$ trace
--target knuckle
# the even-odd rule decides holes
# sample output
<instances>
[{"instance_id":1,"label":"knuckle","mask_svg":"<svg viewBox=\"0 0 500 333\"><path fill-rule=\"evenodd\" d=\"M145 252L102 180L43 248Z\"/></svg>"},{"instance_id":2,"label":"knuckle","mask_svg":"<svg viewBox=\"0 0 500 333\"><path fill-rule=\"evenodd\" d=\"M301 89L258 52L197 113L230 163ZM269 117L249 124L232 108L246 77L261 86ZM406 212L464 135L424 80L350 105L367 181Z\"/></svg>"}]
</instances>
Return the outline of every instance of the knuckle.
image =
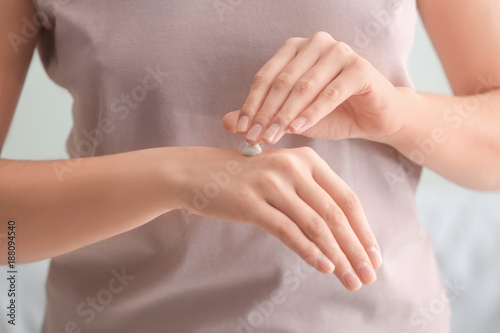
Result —
<instances>
[{"instance_id":1,"label":"knuckle","mask_svg":"<svg viewBox=\"0 0 500 333\"><path fill-rule=\"evenodd\" d=\"M359 199L357 195L351 190L349 190L346 194L344 200L346 208L350 211L353 211L357 210L361 208L361 204Z\"/></svg>"},{"instance_id":2,"label":"knuckle","mask_svg":"<svg viewBox=\"0 0 500 333\"><path fill-rule=\"evenodd\" d=\"M275 122L285 127L288 126L293 119L294 117L295 116L285 109L284 109L276 115Z\"/></svg>"},{"instance_id":3,"label":"knuckle","mask_svg":"<svg viewBox=\"0 0 500 333\"><path fill-rule=\"evenodd\" d=\"M270 81L270 79L268 75L263 71L258 71L254 76L252 80L252 86L255 88L262 87L260 86L267 85Z\"/></svg>"},{"instance_id":4,"label":"knuckle","mask_svg":"<svg viewBox=\"0 0 500 333\"><path fill-rule=\"evenodd\" d=\"M286 244L290 244L293 242L294 238L294 234L292 228L285 223L279 223L275 228L275 232L276 236Z\"/></svg>"},{"instance_id":5,"label":"knuckle","mask_svg":"<svg viewBox=\"0 0 500 333\"><path fill-rule=\"evenodd\" d=\"M301 166L300 160L298 160L296 155L288 149L284 150L275 150L274 153L266 155L269 157L270 168L275 171L281 175L285 175L289 177L287 180L289 182L297 176L301 174L302 172L300 168Z\"/></svg>"},{"instance_id":6,"label":"knuckle","mask_svg":"<svg viewBox=\"0 0 500 333\"><path fill-rule=\"evenodd\" d=\"M301 43L303 40L303 38L297 37L292 37L287 40L284 45L294 47Z\"/></svg>"},{"instance_id":7,"label":"knuckle","mask_svg":"<svg viewBox=\"0 0 500 333\"><path fill-rule=\"evenodd\" d=\"M253 97L249 97L244 103L242 106L241 111L242 115L248 115L256 111L258 104L257 100Z\"/></svg>"},{"instance_id":8,"label":"knuckle","mask_svg":"<svg viewBox=\"0 0 500 333\"><path fill-rule=\"evenodd\" d=\"M341 229L345 229L346 227L346 218L344 213L340 210L337 210L331 213L330 212L331 216L330 225L331 229L335 232Z\"/></svg>"},{"instance_id":9,"label":"knuckle","mask_svg":"<svg viewBox=\"0 0 500 333\"><path fill-rule=\"evenodd\" d=\"M274 117L274 112L273 112L268 109L261 109L258 114L258 115L254 121L254 123L258 123L262 125L262 126L266 125L269 121L271 119Z\"/></svg>"},{"instance_id":10,"label":"knuckle","mask_svg":"<svg viewBox=\"0 0 500 333\"><path fill-rule=\"evenodd\" d=\"M295 85L294 89L299 95L304 96L308 96L312 94L315 86L315 80L311 78L309 79L305 79L300 81Z\"/></svg>"},{"instance_id":11,"label":"knuckle","mask_svg":"<svg viewBox=\"0 0 500 333\"><path fill-rule=\"evenodd\" d=\"M305 146L296 148L301 153L309 156L310 155L316 155L316 153L311 147L307 146Z\"/></svg>"},{"instance_id":12,"label":"knuckle","mask_svg":"<svg viewBox=\"0 0 500 333\"><path fill-rule=\"evenodd\" d=\"M302 115L304 115L307 119L309 123L313 123L314 124L318 122L322 119L321 116L321 111L323 111L324 103L325 102L321 100L317 102L313 102Z\"/></svg>"},{"instance_id":13,"label":"knuckle","mask_svg":"<svg viewBox=\"0 0 500 333\"><path fill-rule=\"evenodd\" d=\"M348 59L355 54L351 47L347 44L343 42L336 42L336 43L332 45L332 51L339 55L344 59Z\"/></svg>"},{"instance_id":14,"label":"knuckle","mask_svg":"<svg viewBox=\"0 0 500 333\"><path fill-rule=\"evenodd\" d=\"M317 251L317 246L313 244L309 245L308 245L302 250L302 254L301 252L300 255L304 260L306 262L313 266L316 261Z\"/></svg>"},{"instance_id":15,"label":"knuckle","mask_svg":"<svg viewBox=\"0 0 500 333\"><path fill-rule=\"evenodd\" d=\"M359 72L363 72L367 70L369 65L368 61L367 61L361 57L355 57L357 58L353 59L351 64L352 68Z\"/></svg>"},{"instance_id":16,"label":"knuckle","mask_svg":"<svg viewBox=\"0 0 500 333\"><path fill-rule=\"evenodd\" d=\"M318 31L312 36L312 40L320 42L330 42L334 40L332 36L327 32L323 31Z\"/></svg>"},{"instance_id":17,"label":"knuckle","mask_svg":"<svg viewBox=\"0 0 500 333\"><path fill-rule=\"evenodd\" d=\"M281 129L283 129L287 130L289 125L293 121L294 117L293 115L284 113L279 113L276 117L274 121L276 123L280 126Z\"/></svg>"},{"instance_id":18,"label":"knuckle","mask_svg":"<svg viewBox=\"0 0 500 333\"><path fill-rule=\"evenodd\" d=\"M340 94L340 92L338 88L330 85L325 88L322 94L325 100L326 99L328 102L333 103L334 103L338 101Z\"/></svg>"},{"instance_id":19,"label":"knuckle","mask_svg":"<svg viewBox=\"0 0 500 333\"><path fill-rule=\"evenodd\" d=\"M260 115L259 119L263 120L262 126L263 125L265 125L267 120L273 119L277 112L269 108L269 106L266 106L259 111Z\"/></svg>"},{"instance_id":20,"label":"knuckle","mask_svg":"<svg viewBox=\"0 0 500 333\"><path fill-rule=\"evenodd\" d=\"M368 228L360 232L360 234L358 234L358 239L363 240L367 243L370 244L377 244L377 242L372 230L371 229L368 225ZM365 253L368 253L366 252L368 251L364 250Z\"/></svg>"},{"instance_id":21,"label":"knuckle","mask_svg":"<svg viewBox=\"0 0 500 333\"><path fill-rule=\"evenodd\" d=\"M296 166L296 162L294 158L289 154L282 154L276 162L277 166L282 170L286 172L290 172L294 170Z\"/></svg>"},{"instance_id":22,"label":"knuckle","mask_svg":"<svg viewBox=\"0 0 500 333\"><path fill-rule=\"evenodd\" d=\"M336 249L336 251L333 263L336 265L335 274L341 278L342 278L344 272L351 266L346 254L337 244Z\"/></svg>"},{"instance_id":23,"label":"knuckle","mask_svg":"<svg viewBox=\"0 0 500 333\"><path fill-rule=\"evenodd\" d=\"M316 260L317 254L317 246L313 244L309 244L311 245L307 245L299 254L306 262L313 266Z\"/></svg>"},{"instance_id":24,"label":"knuckle","mask_svg":"<svg viewBox=\"0 0 500 333\"><path fill-rule=\"evenodd\" d=\"M310 161L315 159L319 157L318 156L314 149L308 146L304 146L302 147L296 148L296 151L307 160Z\"/></svg>"},{"instance_id":25,"label":"knuckle","mask_svg":"<svg viewBox=\"0 0 500 333\"><path fill-rule=\"evenodd\" d=\"M292 87L293 81L292 75L288 73L281 73L274 81L272 85L273 89L278 90L286 90Z\"/></svg>"},{"instance_id":26,"label":"knuckle","mask_svg":"<svg viewBox=\"0 0 500 333\"><path fill-rule=\"evenodd\" d=\"M327 229L326 227L325 229L324 221L318 217L311 217L309 221L304 227L306 234L311 238L316 239L320 239L324 237Z\"/></svg>"},{"instance_id":27,"label":"knuckle","mask_svg":"<svg viewBox=\"0 0 500 333\"><path fill-rule=\"evenodd\" d=\"M345 221L345 215L343 211L335 204L332 203L327 206L326 214L325 212L326 218L326 219L332 227L337 227L343 225Z\"/></svg>"},{"instance_id":28,"label":"knuckle","mask_svg":"<svg viewBox=\"0 0 500 333\"><path fill-rule=\"evenodd\" d=\"M350 258L349 259L353 264L353 266L358 266L354 263L361 263L368 260L367 259L366 253L364 250L361 246L354 246L346 255Z\"/></svg>"}]
</instances>

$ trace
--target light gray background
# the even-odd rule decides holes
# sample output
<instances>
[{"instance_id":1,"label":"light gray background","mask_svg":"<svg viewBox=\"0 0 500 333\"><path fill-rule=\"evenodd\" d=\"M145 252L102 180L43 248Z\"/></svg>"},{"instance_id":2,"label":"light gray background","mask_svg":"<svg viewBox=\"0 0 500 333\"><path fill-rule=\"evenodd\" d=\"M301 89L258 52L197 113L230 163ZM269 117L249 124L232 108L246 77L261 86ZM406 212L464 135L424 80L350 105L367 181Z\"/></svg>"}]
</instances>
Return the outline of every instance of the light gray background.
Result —
<instances>
[{"instance_id":1,"label":"light gray background","mask_svg":"<svg viewBox=\"0 0 500 333\"><path fill-rule=\"evenodd\" d=\"M500 294L495 282L500 264L495 246L499 234L500 216L499 210L495 208L500 201L500 195L491 193L478 193L461 188L444 180L432 172L424 171L418 199L423 222L430 232L445 280L452 281L457 278L468 287L452 304L455 311L454 322L454 332L492 332L498 330L498 323L494 318L500 307L498 301ZM33 60L19 104L2 154L3 158L37 160L67 158L64 145L71 126L71 97L68 92L54 84L47 76L36 53ZM5 285L3 269L0 269L0 332L36 332L43 314L44 286L47 269L47 260L42 262L20 266L18 321L20 325L13 327L5 327ZM418 91L445 94L450 94L450 89L440 64L424 30L419 23L413 55L410 63L411 75ZM465 225L458 228L455 216L466 216ZM484 269L473 265L476 261L485 263ZM475 230L481 230L475 239L468 236L473 234ZM27 310L34 306L38 306L39 310ZM438 205L444 198L448 201L444 204ZM488 274L492 275L490 279L483 278ZM479 213L475 213L474 204ZM467 241L459 241L465 237Z\"/></svg>"}]
</instances>

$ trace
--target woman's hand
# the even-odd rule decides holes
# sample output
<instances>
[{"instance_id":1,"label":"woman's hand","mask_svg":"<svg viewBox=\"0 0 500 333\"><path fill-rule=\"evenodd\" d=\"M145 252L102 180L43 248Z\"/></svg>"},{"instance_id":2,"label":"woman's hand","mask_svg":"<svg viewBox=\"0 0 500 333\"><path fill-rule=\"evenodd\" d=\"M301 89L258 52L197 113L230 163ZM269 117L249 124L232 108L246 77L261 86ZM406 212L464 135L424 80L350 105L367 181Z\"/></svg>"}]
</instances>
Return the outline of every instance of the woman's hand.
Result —
<instances>
[{"instance_id":1,"label":"woman's hand","mask_svg":"<svg viewBox=\"0 0 500 333\"><path fill-rule=\"evenodd\" d=\"M314 151L309 148L266 150L260 156L250 157L243 156L240 151L201 147L191 147L179 150L180 172L183 176L179 178L182 190L180 207L193 213L223 220L246 223L258 226L276 237L311 265L324 273L334 272L347 289L356 290L361 287L361 282L368 285L376 279L374 269L381 265L380 250L357 197L353 192L329 167Z\"/></svg>"},{"instance_id":2,"label":"woman's hand","mask_svg":"<svg viewBox=\"0 0 500 333\"><path fill-rule=\"evenodd\" d=\"M249 94L241 110L229 113L224 120L225 129L244 135L249 143L256 144L263 141L267 144L274 144L287 132L299 134L314 138L331 139L354 138L366 138L374 140L394 134L401 128L403 122L393 110L397 110L399 94L396 88L366 60L355 53L348 45L337 41L325 32L319 32L310 38L290 38L259 71L254 77Z\"/></svg>"}]
</instances>

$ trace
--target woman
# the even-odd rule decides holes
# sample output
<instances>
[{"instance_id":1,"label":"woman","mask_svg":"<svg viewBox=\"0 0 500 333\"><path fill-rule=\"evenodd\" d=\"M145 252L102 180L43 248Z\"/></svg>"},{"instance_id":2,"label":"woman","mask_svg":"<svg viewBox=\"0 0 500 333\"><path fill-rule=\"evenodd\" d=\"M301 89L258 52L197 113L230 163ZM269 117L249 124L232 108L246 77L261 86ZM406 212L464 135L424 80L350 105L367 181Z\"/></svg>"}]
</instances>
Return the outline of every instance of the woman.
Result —
<instances>
[{"instance_id":1,"label":"woman","mask_svg":"<svg viewBox=\"0 0 500 333\"><path fill-rule=\"evenodd\" d=\"M356 2L344 0L307 2L255 1L105 1L11 0L2 2L2 34L8 36L2 49L1 135L4 139L34 47L39 40L39 50L50 77L74 94L74 127L67 142L71 160L34 162L1 160L0 203L3 221L15 220L19 239L18 260L30 261L53 257L47 285L48 301L43 332L444 332L448 331L449 309L427 312L434 299L446 297L427 237L418 223L413 194L423 165L464 186L483 189L500 189L498 115L500 96L497 83L500 48L495 24L499 5L493 1L420 0L418 6L457 96L434 96L413 92L406 68L418 9L413 0ZM259 156L244 157L238 149L241 139L229 131L245 136L247 142L274 145ZM36 37L28 35L30 24L41 29ZM300 262L290 249L319 272ZM228 133L219 128L223 114Z\"/></svg>"}]
</instances>

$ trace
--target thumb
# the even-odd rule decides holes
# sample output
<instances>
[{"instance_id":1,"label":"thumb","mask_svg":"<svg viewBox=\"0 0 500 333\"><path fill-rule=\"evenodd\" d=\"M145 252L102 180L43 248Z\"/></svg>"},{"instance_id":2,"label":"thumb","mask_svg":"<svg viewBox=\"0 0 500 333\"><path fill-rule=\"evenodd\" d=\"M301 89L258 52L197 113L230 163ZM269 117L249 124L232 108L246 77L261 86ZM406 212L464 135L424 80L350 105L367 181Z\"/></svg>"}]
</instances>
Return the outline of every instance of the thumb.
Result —
<instances>
[{"instance_id":1,"label":"thumb","mask_svg":"<svg viewBox=\"0 0 500 333\"><path fill-rule=\"evenodd\" d=\"M228 113L223 117L222 121L224 129L232 133L236 133L236 126L240 110L236 110L238 111L233 111Z\"/></svg>"}]
</instances>

